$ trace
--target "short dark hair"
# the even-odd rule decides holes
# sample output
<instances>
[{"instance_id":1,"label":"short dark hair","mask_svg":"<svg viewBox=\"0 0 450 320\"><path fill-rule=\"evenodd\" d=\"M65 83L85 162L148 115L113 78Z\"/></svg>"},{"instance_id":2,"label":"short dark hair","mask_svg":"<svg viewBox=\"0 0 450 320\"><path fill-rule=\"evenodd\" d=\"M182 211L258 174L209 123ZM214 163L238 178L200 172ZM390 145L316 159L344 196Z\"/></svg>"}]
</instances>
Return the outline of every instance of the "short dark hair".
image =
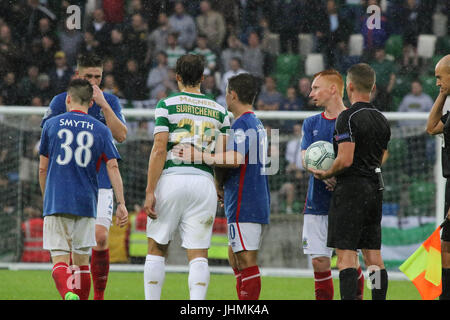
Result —
<instances>
[{"instance_id":1,"label":"short dark hair","mask_svg":"<svg viewBox=\"0 0 450 320\"><path fill-rule=\"evenodd\" d=\"M99 67L103 68L103 59L100 57L94 54L89 54L85 55L80 55L77 60L77 68L91 68L91 67L95 68Z\"/></svg>"},{"instance_id":2,"label":"short dark hair","mask_svg":"<svg viewBox=\"0 0 450 320\"><path fill-rule=\"evenodd\" d=\"M93 90L92 86L89 82L89 81L82 79L73 79L69 84L67 92L71 96L73 100L85 106L89 106L90 103L93 97Z\"/></svg>"},{"instance_id":3,"label":"short dark hair","mask_svg":"<svg viewBox=\"0 0 450 320\"><path fill-rule=\"evenodd\" d=\"M352 83L355 87L356 91L364 93L369 93L371 92L376 81L376 74L373 68L369 65L365 63L360 63L354 65L349 68L347 72L347 76Z\"/></svg>"},{"instance_id":4,"label":"short dark hair","mask_svg":"<svg viewBox=\"0 0 450 320\"><path fill-rule=\"evenodd\" d=\"M252 75L248 73L242 73L232 77L228 81L228 92L235 91L240 102L252 105L258 92L259 88L259 82L257 78Z\"/></svg>"},{"instance_id":5,"label":"short dark hair","mask_svg":"<svg viewBox=\"0 0 450 320\"><path fill-rule=\"evenodd\" d=\"M181 77L181 81L183 85L188 86L197 86L201 81L204 71L206 62L205 58L201 55L190 54L186 54L177 59L175 73Z\"/></svg>"}]
</instances>

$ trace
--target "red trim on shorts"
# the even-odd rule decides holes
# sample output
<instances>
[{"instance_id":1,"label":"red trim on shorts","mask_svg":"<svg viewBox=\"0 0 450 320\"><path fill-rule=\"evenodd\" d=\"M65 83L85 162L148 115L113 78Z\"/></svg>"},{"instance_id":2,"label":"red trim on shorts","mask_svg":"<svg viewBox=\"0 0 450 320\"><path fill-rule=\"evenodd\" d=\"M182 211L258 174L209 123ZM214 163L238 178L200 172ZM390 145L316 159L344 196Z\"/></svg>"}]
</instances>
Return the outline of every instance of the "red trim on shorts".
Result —
<instances>
[{"instance_id":1,"label":"red trim on shorts","mask_svg":"<svg viewBox=\"0 0 450 320\"><path fill-rule=\"evenodd\" d=\"M239 181L238 198L237 202L236 219L236 225L238 232L239 238L243 248L243 250L246 250L243 240L239 225L239 216L242 199L242 193L244 184L245 174L248 162L248 155L246 155L245 160L245 164L242 165L240 169L240 177Z\"/></svg>"}]
</instances>

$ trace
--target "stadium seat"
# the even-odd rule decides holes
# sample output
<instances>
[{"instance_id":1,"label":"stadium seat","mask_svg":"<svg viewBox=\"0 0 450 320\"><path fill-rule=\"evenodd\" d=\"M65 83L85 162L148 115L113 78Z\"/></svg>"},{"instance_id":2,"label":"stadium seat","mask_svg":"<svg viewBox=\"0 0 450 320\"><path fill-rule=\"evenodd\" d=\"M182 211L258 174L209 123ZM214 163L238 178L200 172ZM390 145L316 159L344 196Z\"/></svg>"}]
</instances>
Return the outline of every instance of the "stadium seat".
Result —
<instances>
[{"instance_id":1,"label":"stadium seat","mask_svg":"<svg viewBox=\"0 0 450 320\"><path fill-rule=\"evenodd\" d=\"M303 56L307 56L309 54L313 52L314 46L314 38L312 34L302 33L301 32L298 36L299 44L299 54Z\"/></svg>"},{"instance_id":2,"label":"stadium seat","mask_svg":"<svg viewBox=\"0 0 450 320\"><path fill-rule=\"evenodd\" d=\"M403 53L403 40L401 35L391 35L386 42L385 46L385 50L386 54L393 56L395 60L399 59L402 57Z\"/></svg>"},{"instance_id":3,"label":"stadium seat","mask_svg":"<svg viewBox=\"0 0 450 320\"><path fill-rule=\"evenodd\" d=\"M442 13L440 12L436 12L433 16L433 34L437 36L438 37L443 37L447 35L448 21L448 17Z\"/></svg>"},{"instance_id":4,"label":"stadium seat","mask_svg":"<svg viewBox=\"0 0 450 320\"><path fill-rule=\"evenodd\" d=\"M281 74L298 75L301 70L300 69L301 63L301 59L299 55L286 54L282 54L277 57L276 62L276 72L277 74Z\"/></svg>"},{"instance_id":5,"label":"stadium seat","mask_svg":"<svg viewBox=\"0 0 450 320\"><path fill-rule=\"evenodd\" d=\"M433 57L434 53L435 55L435 50L437 38L435 35L425 34L420 34L418 37L417 48L417 52L419 57L428 59Z\"/></svg>"},{"instance_id":6,"label":"stadium seat","mask_svg":"<svg viewBox=\"0 0 450 320\"><path fill-rule=\"evenodd\" d=\"M445 55L449 53L450 51L450 35L448 36L438 38L436 45L436 53L440 55Z\"/></svg>"},{"instance_id":7,"label":"stadium seat","mask_svg":"<svg viewBox=\"0 0 450 320\"><path fill-rule=\"evenodd\" d=\"M277 88L278 91L284 95L285 95L288 88L291 85L292 75L288 73L276 73L274 76L276 80Z\"/></svg>"},{"instance_id":8,"label":"stadium seat","mask_svg":"<svg viewBox=\"0 0 450 320\"><path fill-rule=\"evenodd\" d=\"M423 90L423 92L428 94L433 100L436 99L439 94L440 89L439 88L436 84L436 79L434 76L430 76L424 75L419 78L422 84Z\"/></svg>"},{"instance_id":9,"label":"stadium seat","mask_svg":"<svg viewBox=\"0 0 450 320\"><path fill-rule=\"evenodd\" d=\"M324 70L324 58L322 54L309 54L306 58L305 65L305 73L307 76L311 76L323 70Z\"/></svg>"},{"instance_id":10,"label":"stadium seat","mask_svg":"<svg viewBox=\"0 0 450 320\"><path fill-rule=\"evenodd\" d=\"M364 44L364 39L362 35L363 34L352 34L349 39L349 55L352 56L361 56L363 52Z\"/></svg>"},{"instance_id":11,"label":"stadium seat","mask_svg":"<svg viewBox=\"0 0 450 320\"><path fill-rule=\"evenodd\" d=\"M275 56L279 54L280 52L280 43L279 34L275 33L270 33L267 38L268 42L267 52L272 55Z\"/></svg>"}]
</instances>

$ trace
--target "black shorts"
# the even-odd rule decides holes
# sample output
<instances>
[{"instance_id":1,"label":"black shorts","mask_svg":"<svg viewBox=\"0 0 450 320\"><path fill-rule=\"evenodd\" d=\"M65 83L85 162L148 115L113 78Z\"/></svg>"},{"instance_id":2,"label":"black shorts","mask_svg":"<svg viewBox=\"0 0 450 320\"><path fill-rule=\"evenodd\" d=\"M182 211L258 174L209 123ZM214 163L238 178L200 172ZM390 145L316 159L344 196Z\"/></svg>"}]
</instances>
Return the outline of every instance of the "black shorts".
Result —
<instances>
[{"instance_id":1,"label":"black shorts","mask_svg":"<svg viewBox=\"0 0 450 320\"><path fill-rule=\"evenodd\" d=\"M381 250L381 230L382 208L382 192L378 190L378 183L372 179L361 177L349 177L344 179L340 179L334 190L329 211L328 232L327 246L333 248L345 250L353 250L362 249Z\"/></svg>"},{"instance_id":2,"label":"black shorts","mask_svg":"<svg viewBox=\"0 0 450 320\"><path fill-rule=\"evenodd\" d=\"M450 184L449 179L446 180L445 197L444 215L444 219L445 218L450 207ZM445 223L442 229L441 240L448 242L450 242L450 223Z\"/></svg>"}]
</instances>

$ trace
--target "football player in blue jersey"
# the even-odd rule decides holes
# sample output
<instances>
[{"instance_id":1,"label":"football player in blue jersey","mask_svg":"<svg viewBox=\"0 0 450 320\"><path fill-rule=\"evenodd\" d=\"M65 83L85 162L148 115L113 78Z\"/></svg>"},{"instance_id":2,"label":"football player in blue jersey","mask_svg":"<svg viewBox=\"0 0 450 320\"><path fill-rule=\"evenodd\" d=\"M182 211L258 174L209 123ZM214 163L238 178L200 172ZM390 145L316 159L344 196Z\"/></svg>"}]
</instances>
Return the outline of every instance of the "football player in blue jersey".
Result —
<instances>
[{"instance_id":1,"label":"football player in blue jersey","mask_svg":"<svg viewBox=\"0 0 450 320\"><path fill-rule=\"evenodd\" d=\"M333 189L336 182L335 178L321 181L310 174L307 196L304 209L304 218L302 240L304 253L310 256L314 272L315 288L315 294L316 300L332 300L334 293L333 282L331 272L331 264L332 248L327 247L328 213ZM302 128L303 132L301 148L303 160L307 149L312 143L322 140L332 143L336 120L340 113L346 109L343 102L344 84L342 76L336 70L326 70L315 74L311 87L310 98L317 107L323 107L325 111L305 119ZM361 268L358 268L359 278L358 298L362 299L364 284L364 277Z\"/></svg>"},{"instance_id":2,"label":"football player in blue jersey","mask_svg":"<svg viewBox=\"0 0 450 320\"><path fill-rule=\"evenodd\" d=\"M99 86L102 80L103 66L102 60L97 55L85 55L78 58L77 64L76 77L89 81L93 88L93 98L94 102L93 106L89 109L88 114L105 124L111 131L113 137L117 142L122 142L126 139L127 131L125 119L122 113L122 108L118 98L111 94L102 92ZM96 239L97 245L92 249L91 266L91 270L93 279L94 295L94 300L102 300L104 296L109 270L109 252L108 239L109 229L112 221L113 207L113 193L104 163L102 164L99 173L99 189L96 225ZM41 128L47 120L55 116L66 112L66 101L67 91L55 96L52 100L48 109L42 121Z\"/></svg>"},{"instance_id":3,"label":"football player in blue jersey","mask_svg":"<svg viewBox=\"0 0 450 320\"><path fill-rule=\"evenodd\" d=\"M87 80L78 79L71 81L65 100L69 112L48 119L43 126L40 145L39 181L44 199L44 218L43 247L51 252L52 260L54 265L52 275L57 288L63 299L88 299L90 290L91 281L89 269L89 256L91 248L96 245L95 232L95 222L97 214L97 202L99 185L97 177L102 161L106 164L106 169L115 194L118 205L116 213L116 223L122 227L127 224L128 214L125 204L122 181L117 161L120 157L113 141L111 132L108 127L88 114L89 105L92 105L93 88ZM68 266L71 256L75 267L74 282ZM69 285L72 281L74 286Z\"/></svg>"},{"instance_id":4,"label":"football player in blue jersey","mask_svg":"<svg viewBox=\"0 0 450 320\"><path fill-rule=\"evenodd\" d=\"M247 72L230 78L228 84L226 92L226 99L228 110L232 112L235 120L232 125L225 152L207 153L198 154L191 148L185 148L181 146L176 151L179 156L186 160L198 161L199 157L206 163L219 168L228 168L223 182L216 182L219 197L223 194L224 206L228 224L229 252L229 261L237 278L236 287L239 300L256 300L260 297L261 285L260 271L257 262L257 254L261 243L263 226L269 224L270 206L270 194L266 170L267 156L267 136L263 124L254 114L252 106L258 90L257 80Z\"/></svg>"}]
</instances>

